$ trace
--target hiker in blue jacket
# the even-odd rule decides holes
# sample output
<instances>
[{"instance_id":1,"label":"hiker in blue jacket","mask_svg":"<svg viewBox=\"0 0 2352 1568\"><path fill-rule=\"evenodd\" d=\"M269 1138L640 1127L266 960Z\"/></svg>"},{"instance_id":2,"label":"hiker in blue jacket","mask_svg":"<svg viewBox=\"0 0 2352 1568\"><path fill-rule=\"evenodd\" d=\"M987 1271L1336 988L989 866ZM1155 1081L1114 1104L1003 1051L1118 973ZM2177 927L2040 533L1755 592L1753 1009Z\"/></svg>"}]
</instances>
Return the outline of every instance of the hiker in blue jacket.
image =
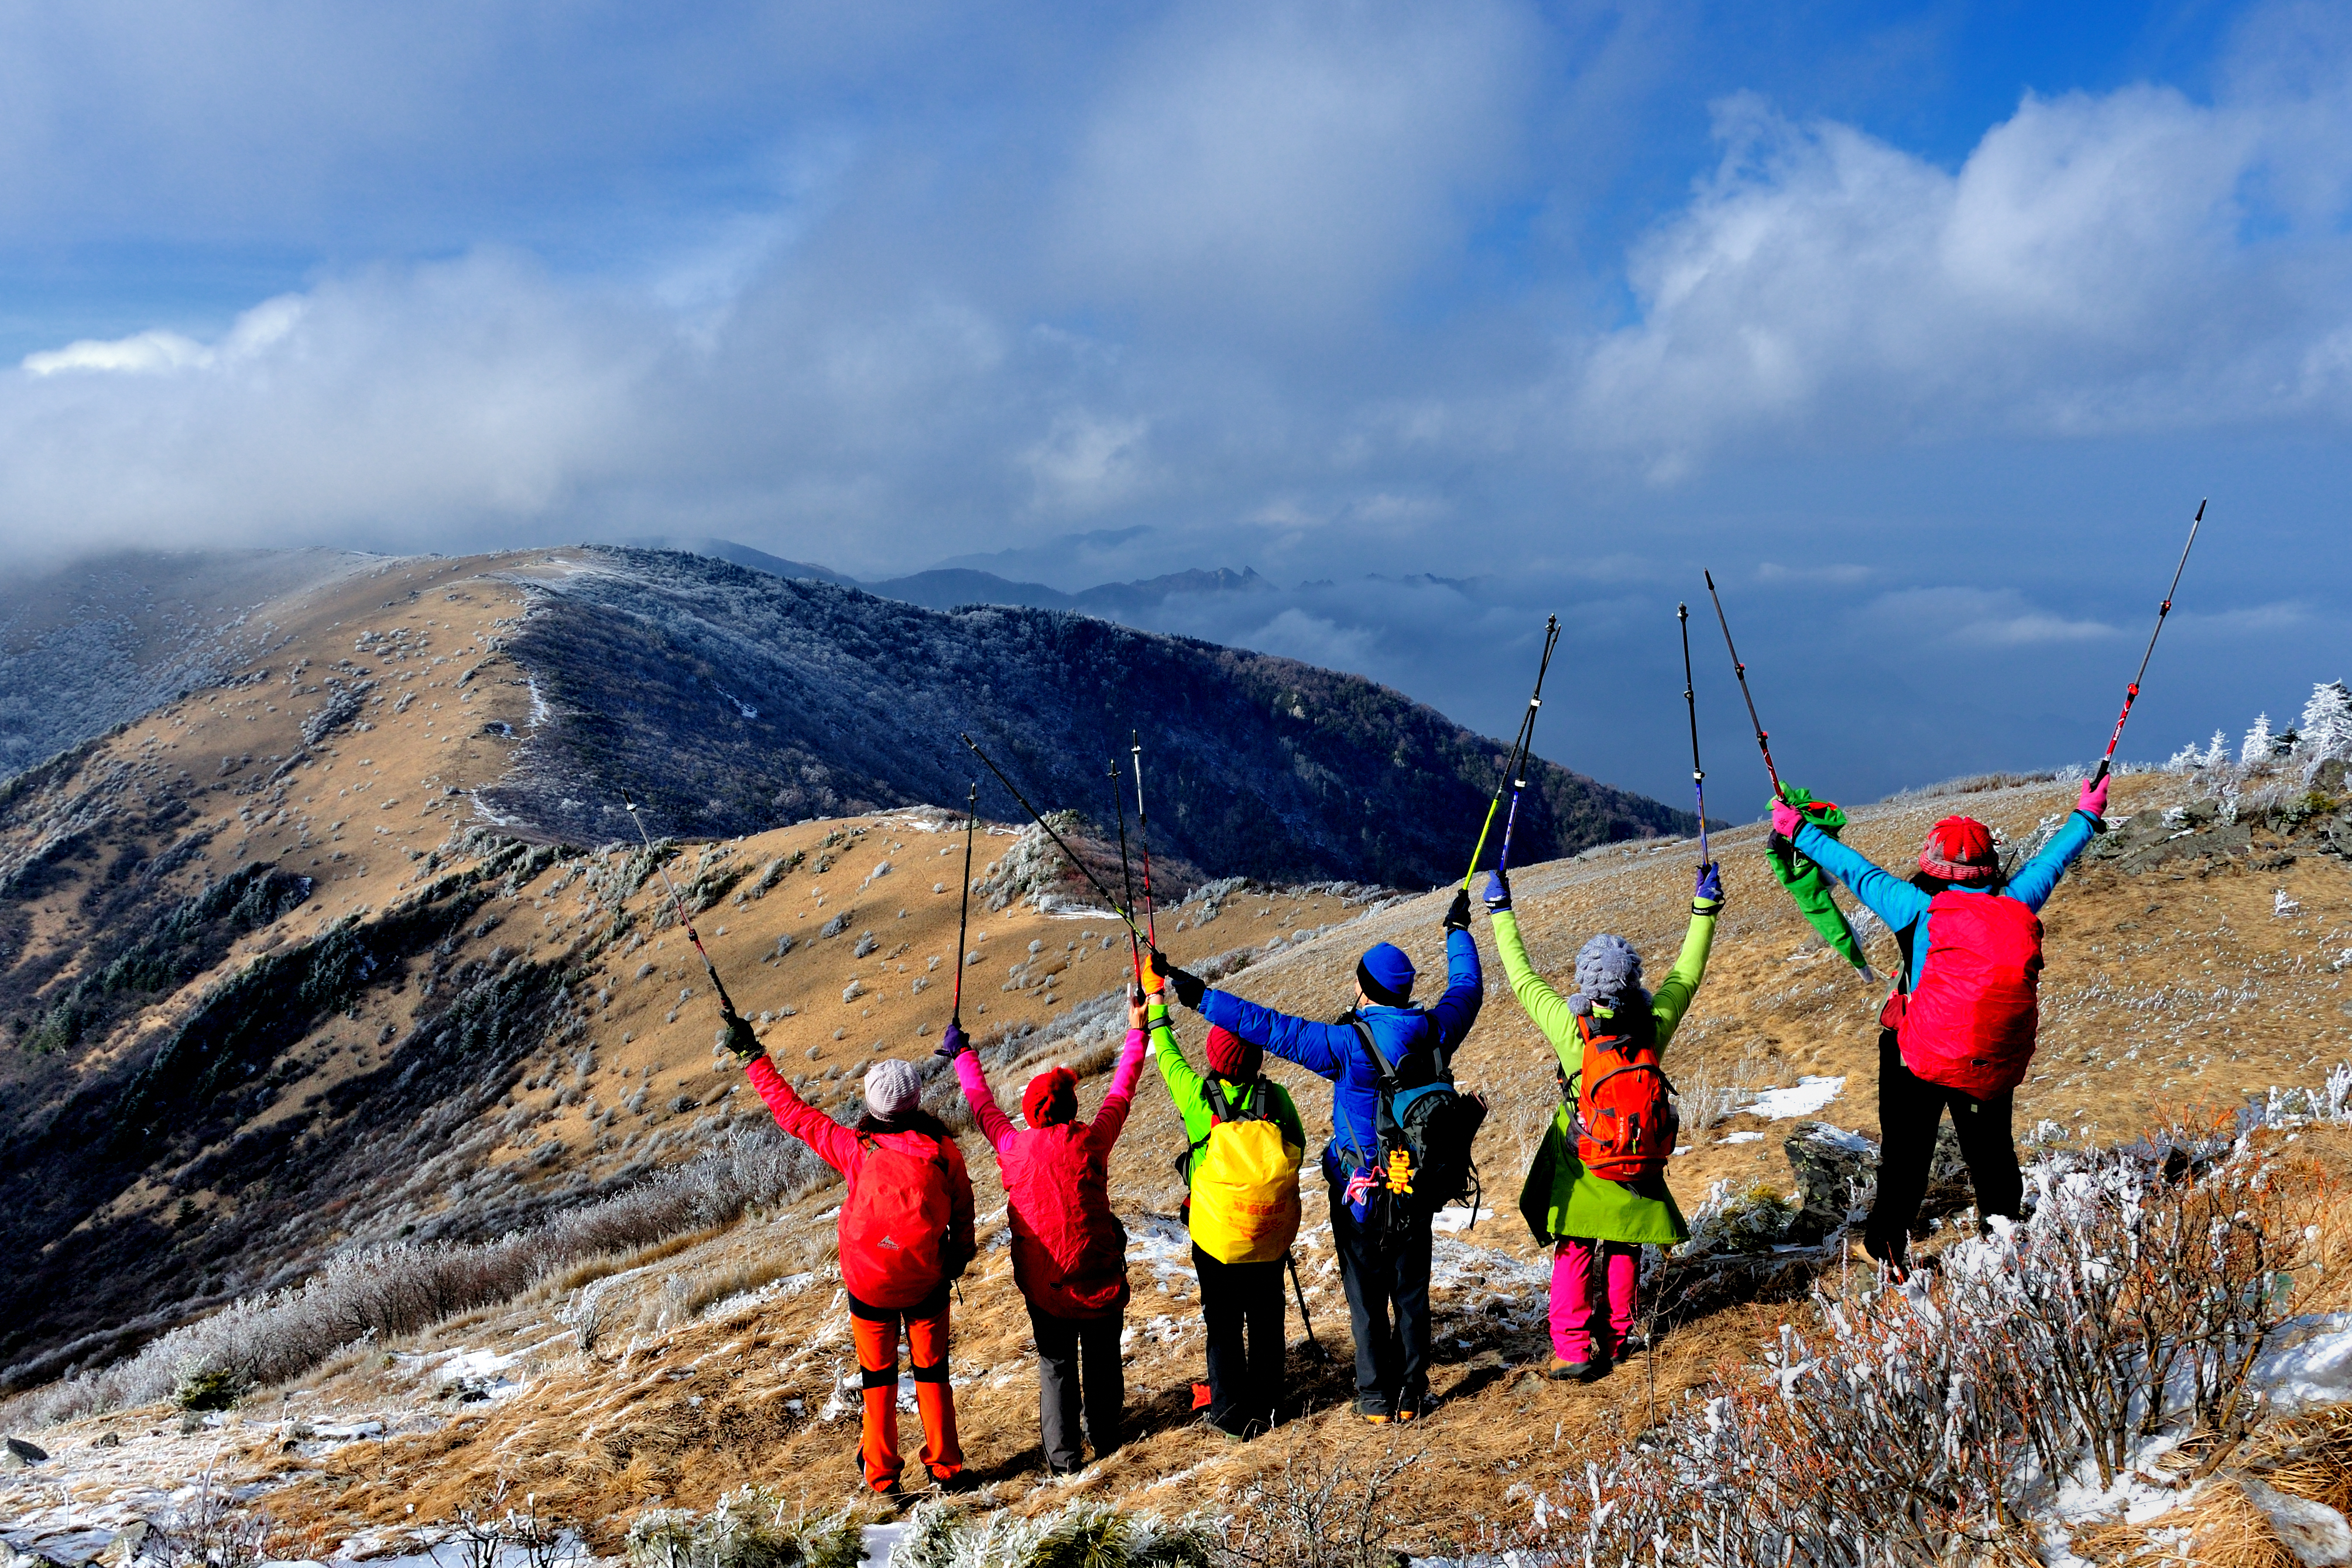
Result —
<instances>
[{"instance_id":1,"label":"hiker in blue jacket","mask_svg":"<svg viewBox=\"0 0 2352 1568\"><path fill-rule=\"evenodd\" d=\"M1867 1254L1899 1275L1906 1267L1909 1233L1927 1189L1939 1124L1949 1109L1981 1218L2015 1220L2021 1213L2023 1185L2012 1132L2014 1090L2025 1079L2037 1041L2042 929L2034 915L2104 823L2108 781L2105 776L2084 784L2075 810L2035 855L2005 875L1990 828L1975 819L1953 815L1935 823L1909 878L1880 867L1777 797L1772 805L1773 831L1841 881L1895 933L1902 959L1896 988L1881 1013L1879 1089L1882 1153L1877 1188L1862 1239Z\"/></svg>"},{"instance_id":2,"label":"hiker in blue jacket","mask_svg":"<svg viewBox=\"0 0 2352 1568\"><path fill-rule=\"evenodd\" d=\"M1218 989L1152 956L1180 1001L1240 1038L1334 1082L1333 1134L1321 1157L1330 1192L1333 1235L1351 1316L1360 1415L1373 1424L1413 1420L1427 1407L1431 1334L1429 1277L1432 1248L1429 1214L1413 1208L1384 1214L1378 1178L1380 1077L1355 1023L1360 1020L1396 1074L1400 1089L1415 1087L1450 1074L1451 1057L1472 1028L1484 998L1481 965L1468 925L1468 894L1458 891L1444 920L1448 987L1433 1008L1411 1006L1415 970L1405 952L1385 941L1364 952L1357 967L1356 1005L1336 1023L1288 1016Z\"/></svg>"}]
</instances>

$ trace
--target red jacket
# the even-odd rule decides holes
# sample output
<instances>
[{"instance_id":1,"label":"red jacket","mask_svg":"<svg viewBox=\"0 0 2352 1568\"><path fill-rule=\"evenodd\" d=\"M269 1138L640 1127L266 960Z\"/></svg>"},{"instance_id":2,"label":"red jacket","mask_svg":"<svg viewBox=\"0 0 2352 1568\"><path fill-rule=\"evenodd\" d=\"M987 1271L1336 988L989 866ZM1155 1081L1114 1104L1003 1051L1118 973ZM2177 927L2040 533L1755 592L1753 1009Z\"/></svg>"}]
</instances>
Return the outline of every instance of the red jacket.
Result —
<instances>
[{"instance_id":1,"label":"red jacket","mask_svg":"<svg viewBox=\"0 0 2352 1568\"><path fill-rule=\"evenodd\" d=\"M1028 1303L1053 1318L1096 1320L1120 1312L1130 1296L1125 1261L1126 1232L1111 1209L1107 1188L1107 1161L1129 1115L1146 1041L1141 1030L1130 1030L1102 1106L1092 1124L1074 1121L1043 1128L1017 1129L996 1103L974 1052L959 1054L955 1065L966 1097L998 1157L1007 1199L1016 1281Z\"/></svg>"},{"instance_id":2,"label":"red jacket","mask_svg":"<svg viewBox=\"0 0 2352 1568\"><path fill-rule=\"evenodd\" d=\"M966 1164L955 1139L914 1130L864 1132L842 1125L800 1098L763 1054L747 1067L747 1076L784 1131L803 1142L825 1162L843 1174L854 1197L866 1157L868 1140L922 1161L941 1154L947 1163L950 1200L949 1229L941 1251L949 1265L948 1280L958 1276L975 1252L973 1194ZM842 1274L852 1295L865 1301L858 1289L859 1273L866 1260L856 1255L851 1236L840 1229ZM845 1200L841 1212L845 1219L851 1207Z\"/></svg>"}]
</instances>

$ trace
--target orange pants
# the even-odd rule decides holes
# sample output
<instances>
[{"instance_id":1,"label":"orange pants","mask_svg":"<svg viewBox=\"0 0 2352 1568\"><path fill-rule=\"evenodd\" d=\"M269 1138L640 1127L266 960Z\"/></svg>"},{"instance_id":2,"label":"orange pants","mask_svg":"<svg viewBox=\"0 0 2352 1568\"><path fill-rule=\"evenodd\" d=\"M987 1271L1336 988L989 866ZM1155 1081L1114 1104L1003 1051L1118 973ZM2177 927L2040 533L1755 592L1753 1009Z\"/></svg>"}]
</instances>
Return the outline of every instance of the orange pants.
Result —
<instances>
[{"instance_id":1,"label":"orange pants","mask_svg":"<svg viewBox=\"0 0 2352 1568\"><path fill-rule=\"evenodd\" d=\"M852 1301L856 1351L863 1377L862 1464L866 1483L877 1491L895 1486L905 1466L899 1453L897 1423L898 1326L903 1319L908 1345L910 1371L925 1440L919 1456L932 1480L947 1481L962 1469L949 1376L950 1321L943 1291L934 1312L929 1301L903 1313Z\"/></svg>"}]
</instances>

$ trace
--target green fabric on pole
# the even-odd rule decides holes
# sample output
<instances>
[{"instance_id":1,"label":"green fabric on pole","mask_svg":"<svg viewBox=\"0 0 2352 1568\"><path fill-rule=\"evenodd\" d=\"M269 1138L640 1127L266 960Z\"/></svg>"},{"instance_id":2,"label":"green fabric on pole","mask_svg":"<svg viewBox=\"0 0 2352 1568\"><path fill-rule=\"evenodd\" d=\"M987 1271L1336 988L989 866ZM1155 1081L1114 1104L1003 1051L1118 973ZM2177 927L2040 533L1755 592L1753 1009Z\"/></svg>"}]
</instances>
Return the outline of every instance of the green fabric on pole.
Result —
<instances>
[{"instance_id":1,"label":"green fabric on pole","mask_svg":"<svg viewBox=\"0 0 2352 1568\"><path fill-rule=\"evenodd\" d=\"M1808 857L1799 852L1789 840L1773 833L1767 840L1768 855L1775 876L1823 941L1858 970L1869 972L1868 961L1849 924L1832 898L1833 879ZM1837 838L1847 822L1847 815L1832 802L1815 802L1808 791L1784 783L1781 797L1829 836Z\"/></svg>"}]
</instances>

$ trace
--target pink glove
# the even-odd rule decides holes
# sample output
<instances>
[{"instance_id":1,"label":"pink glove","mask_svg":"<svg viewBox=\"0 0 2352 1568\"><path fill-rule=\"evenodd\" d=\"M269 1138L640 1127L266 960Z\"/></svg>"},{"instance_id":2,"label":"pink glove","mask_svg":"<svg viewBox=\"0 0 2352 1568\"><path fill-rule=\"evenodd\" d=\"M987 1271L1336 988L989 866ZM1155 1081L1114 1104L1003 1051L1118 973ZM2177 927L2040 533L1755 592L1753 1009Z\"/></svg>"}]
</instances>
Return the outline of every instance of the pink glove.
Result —
<instances>
[{"instance_id":1,"label":"pink glove","mask_svg":"<svg viewBox=\"0 0 2352 1568\"><path fill-rule=\"evenodd\" d=\"M2094 780L2084 782L2075 809L2096 819L2104 819L2110 780L2107 776L2102 776Z\"/></svg>"},{"instance_id":2,"label":"pink glove","mask_svg":"<svg viewBox=\"0 0 2352 1568\"><path fill-rule=\"evenodd\" d=\"M1803 814L1785 800L1776 796L1772 803L1771 819L1773 830L1792 841L1804 823Z\"/></svg>"}]
</instances>

